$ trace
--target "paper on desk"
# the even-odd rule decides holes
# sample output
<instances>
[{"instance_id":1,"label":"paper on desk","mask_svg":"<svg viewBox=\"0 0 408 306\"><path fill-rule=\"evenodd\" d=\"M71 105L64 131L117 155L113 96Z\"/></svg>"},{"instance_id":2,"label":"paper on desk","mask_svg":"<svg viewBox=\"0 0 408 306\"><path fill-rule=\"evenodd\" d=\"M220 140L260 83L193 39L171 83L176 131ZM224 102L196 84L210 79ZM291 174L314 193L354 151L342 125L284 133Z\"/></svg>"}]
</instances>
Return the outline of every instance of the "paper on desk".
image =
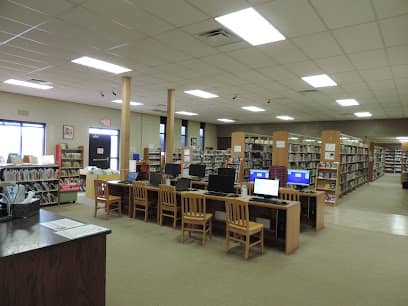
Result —
<instances>
[{"instance_id":1,"label":"paper on desk","mask_svg":"<svg viewBox=\"0 0 408 306\"><path fill-rule=\"evenodd\" d=\"M49 228L53 230L58 231L72 228L76 227L81 226L84 224L71 219L65 218L63 219L40 223L41 225Z\"/></svg>"},{"instance_id":2,"label":"paper on desk","mask_svg":"<svg viewBox=\"0 0 408 306\"><path fill-rule=\"evenodd\" d=\"M54 234L56 234L69 239L74 239L91 235L106 231L109 230L106 228L91 224L87 224L89 225L85 225L69 229L59 231Z\"/></svg>"}]
</instances>

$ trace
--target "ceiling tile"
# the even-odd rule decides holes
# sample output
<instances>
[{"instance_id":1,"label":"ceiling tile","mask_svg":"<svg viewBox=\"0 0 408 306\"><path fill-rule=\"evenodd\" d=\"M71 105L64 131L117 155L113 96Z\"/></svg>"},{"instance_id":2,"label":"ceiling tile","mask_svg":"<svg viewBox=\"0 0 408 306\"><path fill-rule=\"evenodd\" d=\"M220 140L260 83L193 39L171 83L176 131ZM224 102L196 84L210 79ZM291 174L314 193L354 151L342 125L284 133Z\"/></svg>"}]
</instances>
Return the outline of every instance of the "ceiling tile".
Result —
<instances>
[{"instance_id":1,"label":"ceiling tile","mask_svg":"<svg viewBox=\"0 0 408 306\"><path fill-rule=\"evenodd\" d=\"M272 58L267 56L260 52L257 48L251 48L253 47L250 48L242 49L235 51L233 51L229 53L231 57L232 57L238 61L249 66L250 67L255 68L269 66L276 65L276 63Z\"/></svg>"},{"instance_id":2,"label":"ceiling tile","mask_svg":"<svg viewBox=\"0 0 408 306\"><path fill-rule=\"evenodd\" d=\"M349 56L353 64L359 69L367 69L387 66L388 64L385 52L382 48L377 50L369 51L365 52L350 54Z\"/></svg>"},{"instance_id":3,"label":"ceiling tile","mask_svg":"<svg viewBox=\"0 0 408 306\"><path fill-rule=\"evenodd\" d=\"M329 32L322 32L320 33L314 34L297 38L294 39L295 44L301 49L310 57L314 59L339 55L343 54L337 43L332 37Z\"/></svg>"},{"instance_id":4,"label":"ceiling tile","mask_svg":"<svg viewBox=\"0 0 408 306\"><path fill-rule=\"evenodd\" d=\"M395 46L399 45L408 44L408 37L407 33L408 23L408 15L401 15L403 16L388 18L390 19L381 20L380 23L385 43L388 46Z\"/></svg>"},{"instance_id":5,"label":"ceiling tile","mask_svg":"<svg viewBox=\"0 0 408 306\"><path fill-rule=\"evenodd\" d=\"M324 25L306 0L277 0L257 6L256 9L264 16L281 32L288 37L292 37L319 32L326 30Z\"/></svg>"},{"instance_id":6,"label":"ceiling tile","mask_svg":"<svg viewBox=\"0 0 408 306\"><path fill-rule=\"evenodd\" d=\"M250 68L247 65L243 64L232 58L224 54L216 54L218 55L214 55L206 57L202 57L200 60L210 65L212 65L218 67L218 68L228 72L232 72L232 73L244 71Z\"/></svg>"},{"instance_id":7,"label":"ceiling tile","mask_svg":"<svg viewBox=\"0 0 408 306\"><path fill-rule=\"evenodd\" d=\"M379 18L383 18L390 17L406 13L408 13L408 1L404 0L373 0L373 3L377 14Z\"/></svg>"},{"instance_id":8,"label":"ceiling tile","mask_svg":"<svg viewBox=\"0 0 408 306\"><path fill-rule=\"evenodd\" d=\"M262 52L270 56L277 62L281 64L304 61L308 58L294 45L294 44L287 40L286 40L258 47Z\"/></svg>"},{"instance_id":9,"label":"ceiling tile","mask_svg":"<svg viewBox=\"0 0 408 306\"><path fill-rule=\"evenodd\" d=\"M392 71L395 78L408 78L408 65L402 65L398 66L392 66Z\"/></svg>"},{"instance_id":10,"label":"ceiling tile","mask_svg":"<svg viewBox=\"0 0 408 306\"><path fill-rule=\"evenodd\" d=\"M333 29L341 27L346 26L372 21L376 19L369 0L311 0L311 2L330 29Z\"/></svg>"},{"instance_id":11,"label":"ceiling tile","mask_svg":"<svg viewBox=\"0 0 408 306\"><path fill-rule=\"evenodd\" d=\"M384 68L370 69L364 70L360 70L360 72L363 77L366 81L374 81L387 80L392 79L393 76L390 68L388 67L382 67Z\"/></svg>"},{"instance_id":12,"label":"ceiling tile","mask_svg":"<svg viewBox=\"0 0 408 306\"><path fill-rule=\"evenodd\" d=\"M272 67L267 67L258 69L258 71L265 75L266 76L270 77L274 80L280 81L284 80L288 80L297 78L297 75L289 71L289 70L282 66L276 66Z\"/></svg>"},{"instance_id":13,"label":"ceiling tile","mask_svg":"<svg viewBox=\"0 0 408 306\"><path fill-rule=\"evenodd\" d=\"M217 0L187 0L185 1L198 8L210 16L216 17L236 11L242 9L249 7L248 3L243 0L225 0L221 1Z\"/></svg>"},{"instance_id":14,"label":"ceiling tile","mask_svg":"<svg viewBox=\"0 0 408 306\"><path fill-rule=\"evenodd\" d=\"M400 46L396 47L386 48L390 59L391 65L404 65L408 64L408 46Z\"/></svg>"},{"instance_id":15,"label":"ceiling tile","mask_svg":"<svg viewBox=\"0 0 408 306\"><path fill-rule=\"evenodd\" d=\"M376 23L367 23L365 24L339 29L332 32L339 43L347 53L351 53L383 48L384 46L381 39L380 33L378 27Z\"/></svg>"},{"instance_id":16,"label":"ceiling tile","mask_svg":"<svg viewBox=\"0 0 408 306\"><path fill-rule=\"evenodd\" d=\"M288 70L296 74L299 78L305 76L320 74L323 72L314 62L310 61L305 61L303 62L291 63L284 65Z\"/></svg>"},{"instance_id":17,"label":"ceiling tile","mask_svg":"<svg viewBox=\"0 0 408 306\"><path fill-rule=\"evenodd\" d=\"M178 27L199 22L209 18L210 17L198 9L190 5L183 0L161 1L163 0L138 0L134 2L141 6L145 9L152 14L161 18L169 23L174 25Z\"/></svg>"},{"instance_id":18,"label":"ceiling tile","mask_svg":"<svg viewBox=\"0 0 408 306\"><path fill-rule=\"evenodd\" d=\"M320 59L315 60L316 64L320 67L326 72L330 73L335 72L341 72L350 71L354 70L354 68L350 61L344 56L342 54L341 56L337 56Z\"/></svg>"},{"instance_id":19,"label":"ceiling tile","mask_svg":"<svg viewBox=\"0 0 408 306\"><path fill-rule=\"evenodd\" d=\"M353 83L358 82L356 83L363 82L363 81L360 75L357 71L349 71L345 72L333 72L331 75L331 77L335 80L337 84L342 84Z\"/></svg>"}]
</instances>

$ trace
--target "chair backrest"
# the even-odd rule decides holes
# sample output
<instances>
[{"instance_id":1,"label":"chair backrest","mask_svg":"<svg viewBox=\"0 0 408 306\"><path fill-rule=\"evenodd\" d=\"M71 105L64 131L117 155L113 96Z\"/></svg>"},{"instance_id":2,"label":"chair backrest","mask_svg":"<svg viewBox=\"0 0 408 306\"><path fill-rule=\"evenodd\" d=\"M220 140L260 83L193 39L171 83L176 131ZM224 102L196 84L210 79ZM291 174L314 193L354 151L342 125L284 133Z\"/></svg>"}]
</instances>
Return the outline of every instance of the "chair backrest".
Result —
<instances>
[{"instance_id":1,"label":"chair backrest","mask_svg":"<svg viewBox=\"0 0 408 306\"><path fill-rule=\"evenodd\" d=\"M171 186L164 184L160 184L159 197L159 201L160 205L174 206L178 206L177 205L176 191L175 186Z\"/></svg>"},{"instance_id":2,"label":"chair backrest","mask_svg":"<svg viewBox=\"0 0 408 306\"><path fill-rule=\"evenodd\" d=\"M290 189L280 188L279 193L279 198L284 200L291 201L299 201L300 199L300 195L298 191Z\"/></svg>"},{"instance_id":3,"label":"chair backrest","mask_svg":"<svg viewBox=\"0 0 408 306\"><path fill-rule=\"evenodd\" d=\"M230 225L238 226L243 228L244 229L248 229L249 227L249 213L248 202L238 199L229 199L225 201L226 211L226 220L227 226Z\"/></svg>"},{"instance_id":4,"label":"chair backrest","mask_svg":"<svg viewBox=\"0 0 408 306\"><path fill-rule=\"evenodd\" d=\"M104 180L94 180L95 198L95 199L100 198L108 198L109 194L109 190L108 183Z\"/></svg>"},{"instance_id":5,"label":"chair backrest","mask_svg":"<svg viewBox=\"0 0 408 306\"><path fill-rule=\"evenodd\" d=\"M206 200L204 195L195 193L187 192L183 192L181 196L182 210L182 216L193 217L204 217L206 213Z\"/></svg>"},{"instance_id":6,"label":"chair backrest","mask_svg":"<svg viewBox=\"0 0 408 306\"><path fill-rule=\"evenodd\" d=\"M250 182L242 182L240 185L242 189L243 184L244 185L248 186L247 187L248 195L252 195L253 191L254 184Z\"/></svg>"},{"instance_id":7,"label":"chair backrest","mask_svg":"<svg viewBox=\"0 0 408 306\"><path fill-rule=\"evenodd\" d=\"M135 201L142 202L147 202L148 197L147 193L147 189L145 183L138 181L132 183L133 198Z\"/></svg>"}]
</instances>

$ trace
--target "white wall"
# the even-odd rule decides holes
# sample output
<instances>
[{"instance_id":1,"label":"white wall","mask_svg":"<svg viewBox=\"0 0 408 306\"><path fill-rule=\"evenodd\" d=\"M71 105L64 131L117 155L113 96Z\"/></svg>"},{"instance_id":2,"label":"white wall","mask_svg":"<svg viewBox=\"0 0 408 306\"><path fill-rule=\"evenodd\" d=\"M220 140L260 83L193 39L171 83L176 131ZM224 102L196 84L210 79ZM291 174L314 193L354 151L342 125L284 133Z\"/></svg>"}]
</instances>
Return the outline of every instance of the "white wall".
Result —
<instances>
[{"instance_id":1,"label":"white wall","mask_svg":"<svg viewBox=\"0 0 408 306\"><path fill-rule=\"evenodd\" d=\"M110 128L115 129L120 129L120 111L113 109L69 102L3 92L0 92L0 119L38 122L46 124L46 154L55 154L55 145L59 143L66 143L70 146L74 147L80 145L84 145L84 161L86 166L88 161L88 146L89 142L88 127L104 127L101 123L101 119L110 119L112 123ZM131 132L130 149L131 153L138 153L143 154L143 148L152 144L156 147L160 147L159 134L159 129L160 117L151 115L132 112L130 124ZM212 146L216 141L216 126L211 124L206 124L206 146ZM188 143L192 137L196 137L199 141L199 122L189 121L188 128ZM74 128L74 140L62 139L62 128L63 124L72 125ZM180 147L181 123L181 119L175 119L175 148ZM0 146L8 144L2 143L0 138Z\"/></svg>"}]
</instances>

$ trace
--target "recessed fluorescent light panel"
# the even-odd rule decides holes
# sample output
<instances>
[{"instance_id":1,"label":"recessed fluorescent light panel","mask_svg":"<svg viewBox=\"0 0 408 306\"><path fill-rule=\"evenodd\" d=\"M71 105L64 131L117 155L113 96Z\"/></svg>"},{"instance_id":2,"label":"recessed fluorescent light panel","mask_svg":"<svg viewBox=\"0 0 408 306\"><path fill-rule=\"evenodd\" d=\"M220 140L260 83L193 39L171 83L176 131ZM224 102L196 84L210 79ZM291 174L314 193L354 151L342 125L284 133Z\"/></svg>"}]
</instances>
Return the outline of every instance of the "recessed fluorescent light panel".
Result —
<instances>
[{"instance_id":1,"label":"recessed fluorescent light panel","mask_svg":"<svg viewBox=\"0 0 408 306\"><path fill-rule=\"evenodd\" d=\"M133 106L137 106L144 105L144 104L140 102L130 101L130 105ZM122 102L122 100L118 99L119 100L114 100L111 102L121 104Z\"/></svg>"},{"instance_id":2,"label":"recessed fluorescent light panel","mask_svg":"<svg viewBox=\"0 0 408 306\"><path fill-rule=\"evenodd\" d=\"M311 139L306 139L303 141L308 142L315 142L315 140Z\"/></svg>"},{"instance_id":3,"label":"recessed fluorescent light panel","mask_svg":"<svg viewBox=\"0 0 408 306\"><path fill-rule=\"evenodd\" d=\"M179 111L174 113L176 113L176 114L188 116L195 116L199 114L196 113L184 111Z\"/></svg>"},{"instance_id":4,"label":"recessed fluorescent light panel","mask_svg":"<svg viewBox=\"0 0 408 306\"><path fill-rule=\"evenodd\" d=\"M276 116L277 119L288 121L290 120L294 120L294 118L289 116L283 115L279 116Z\"/></svg>"},{"instance_id":5,"label":"recessed fluorescent light panel","mask_svg":"<svg viewBox=\"0 0 408 306\"><path fill-rule=\"evenodd\" d=\"M354 116L361 118L370 117L373 115L369 112L357 112L353 114L356 115Z\"/></svg>"},{"instance_id":6,"label":"recessed fluorescent light panel","mask_svg":"<svg viewBox=\"0 0 408 306\"><path fill-rule=\"evenodd\" d=\"M240 108L242 108L242 109L253 112L261 112L265 111L265 110L256 106L245 106Z\"/></svg>"},{"instance_id":7,"label":"recessed fluorescent light panel","mask_svg":"<svg viewBox=\"0 0 408 306\"><path fill-rule=\"evenodd\" d=\"M104 61L89 57L85 56L72 60L72 62L75 63L89 67L109 72L116 74L120 74L122 73L131 71L132 70L118 65L117 65Z\"/></svg>"},{"instance_id":8,"label":"recessed fluorescent light panel","mask_svg":"<svg viewBox=\"0 0 408 306\"><path fill-rule=\"evenodd\" d=\"M322 75L317 75L302 77L303 82L304 81L313 87L317 88L322 87L326 87L337 86L336 82L329 77L329 76L325 74L320 74Z\"/></svg>"},{"instance_id":9,"label":"recessed fluorescent light panel","mask_svg":"<svg viewBox=\"0 0 408 306\"><path fill-rule=\"evenodd\" d=\"M184 93L192 95L203 98L207 99L216 98L219 96L202 90L196 89L194 90L192 90L184 91Z\"/></svg>"},{"instance_id":10,"label":"recessed fluorescent light panel","mask_svg":"<svg viewBox=\"0 0 408 306\"><path fill-rule=\"evenodd\" d=\"M351 106L355 106L359 105L359 102L354 99L339 99L335 101L337 102L335 103L337 103L341 106L346 107Z\"/></svg>"},{"instance_id":11,"label":"recessed fluorescent light panel","mask_svg":"<svg viewBox=\"0 0 408 306\"><path fill-rule=\"evenodd\" d=\"M397 137L395 138L401 142L408 142L408 136L403 136L401 137Z\"/></svg>"},{"instance_id":12,"label":"recessed fluorescent light panel","mask_svg":"<svg viewBox=\"0 0 408 306\"><path fill-rule=\"evenodd\" d=\"M229 29L252 45L254 46L261 45L278 41L285 40L285 36L280 33L276 28L254 9L251 7L246 9L241 10L215 18L215 20L224 26Z\"/></svg>"},{"instance_id":13,"label":"recessed fluorescent light panel","mask_svg":"<svg viewBox=\"0 0 408 306\"><path fill-rule=\"evenodd\" d=\"M14 85L26 87L37 89L45 90L52 89L53 87L48 85L40 84L24 81L13 79L7 79L9 80L5 80L4 83Z\"/></svg>"},{"instance_id":14,"label":"recessed fluorescent light panel","mask_svg":"<svg viewBox=\"0 0 408 306\"><path fill-rule=\"evenodd\" d=\"M222 122L229 123L235 122L235 120L224 118L219 118L221 119L217 119L217 120Z\"/></svg>"},{"instance_id":15,"label":"recessed fluorescent light panel","mask_svg":"<svg viewBox=\"0 0 408 306\"><path fill-rule=\"evenodd\" d=\"M298 137L290 137L287 139L294 140L298 140Z\"/></svg>"}]
</instances>

